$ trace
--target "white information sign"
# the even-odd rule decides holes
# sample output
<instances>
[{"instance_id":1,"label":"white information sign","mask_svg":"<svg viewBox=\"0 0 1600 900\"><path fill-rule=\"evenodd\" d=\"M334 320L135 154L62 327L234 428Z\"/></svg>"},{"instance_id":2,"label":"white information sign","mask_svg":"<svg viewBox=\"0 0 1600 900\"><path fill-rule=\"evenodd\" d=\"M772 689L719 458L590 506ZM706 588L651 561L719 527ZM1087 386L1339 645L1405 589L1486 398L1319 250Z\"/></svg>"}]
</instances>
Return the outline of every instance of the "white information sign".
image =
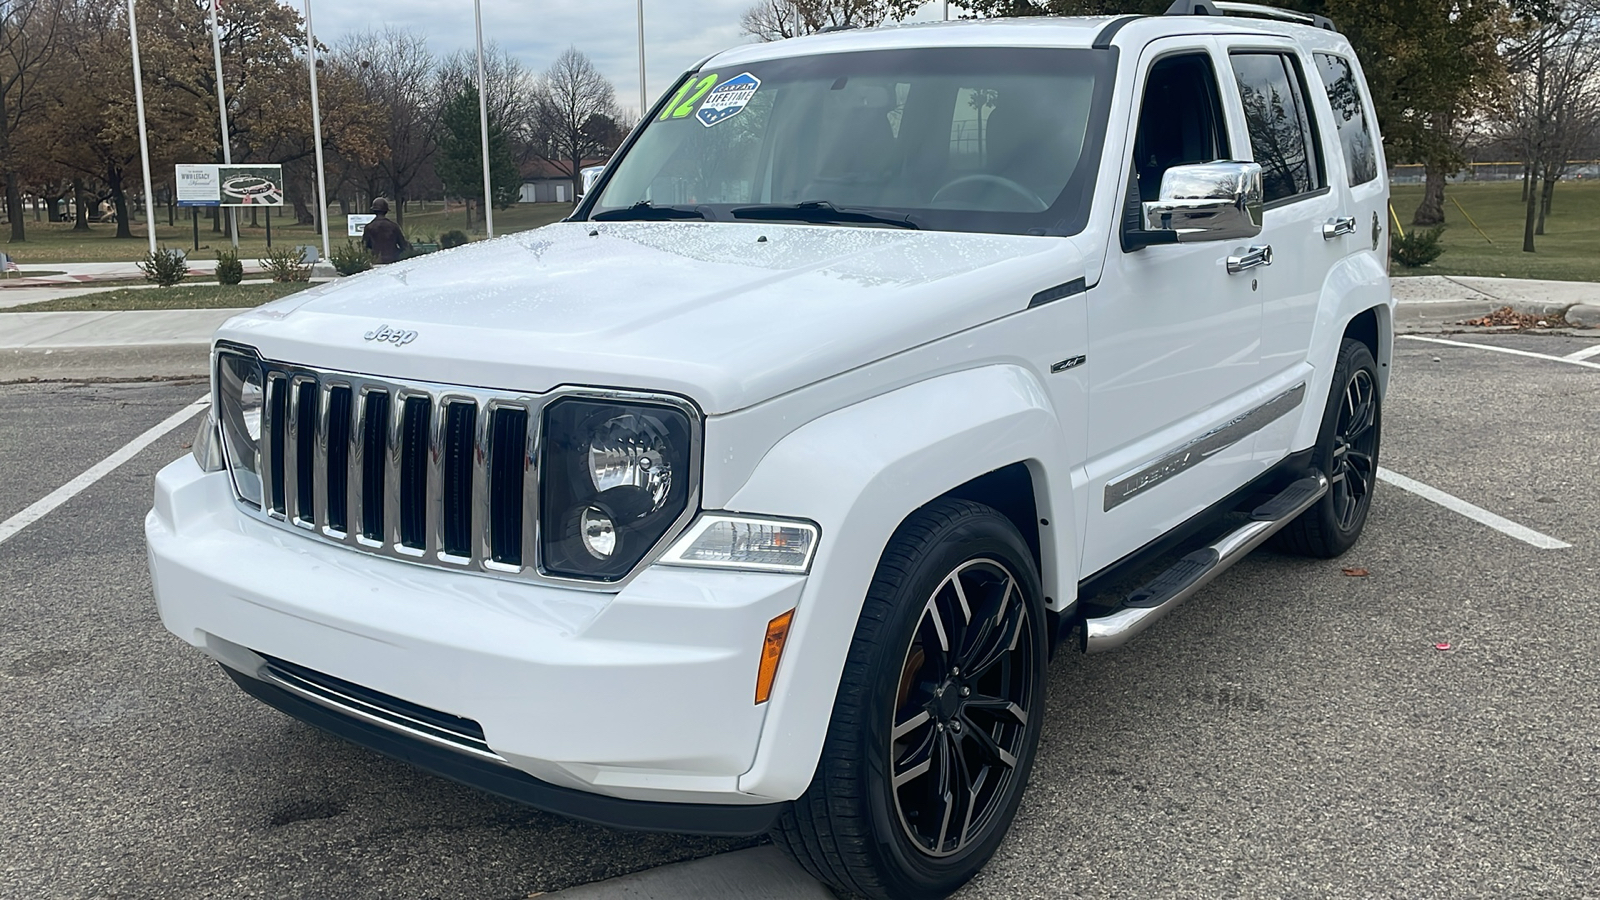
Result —
<instances>
[{"instance_id":1,"label":"white information sign","mask_svg":"<svg viewBox=\"0 0 1600 900\"><path fill-rule=\"evenodd\" d=\"M371 214L349 214L347 217L347 235L350 237L359 237L363 235L365 226L377 217Z\"/></svg>"},{"instance_id":2,"label":"white information sign","mask_svg":"<svg viewBox=\"0 0 1600 900\"><path fill-rule=\"evenodd\" d=\"M180 164L175 167L176 171L176 202L178 207L204 207L219 206L221 202L221 180L219 174L219 166L200 164Z\"/></svg>"}]
</instances>

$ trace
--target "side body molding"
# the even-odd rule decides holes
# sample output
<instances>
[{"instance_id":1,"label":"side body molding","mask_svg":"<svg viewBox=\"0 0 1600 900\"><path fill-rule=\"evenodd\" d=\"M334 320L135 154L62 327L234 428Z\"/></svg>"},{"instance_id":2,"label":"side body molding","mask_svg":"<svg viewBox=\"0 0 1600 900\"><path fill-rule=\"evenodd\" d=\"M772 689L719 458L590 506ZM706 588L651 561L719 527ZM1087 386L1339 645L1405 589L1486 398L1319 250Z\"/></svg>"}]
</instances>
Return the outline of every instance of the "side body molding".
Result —
<instances>
[{"instance_id":1,"label":"side body molding","mask_svg":"<svg viewBox=\"0 0 1600 900\"><path fill-rule=\"evenodd\" d=\"M884 548L897 526L916 509L970 479L1010 464L1024 461L1032 474L1038 515L1052 524L1041 529L1042 572L1046 595L1058 601L1075 597L1077 540L1064 434L1038 376L1018 365L994 365L942 375L841 409L802 426L772 448L728 505L731 510L810 517L822 526L818 556L800 600L752 768L739 781L741 792L772 799L794 799L807 788L819 758L842 670L866 592ZM1059 584L1073 588L1063 596Z\"/></svg>"}]
</instances>

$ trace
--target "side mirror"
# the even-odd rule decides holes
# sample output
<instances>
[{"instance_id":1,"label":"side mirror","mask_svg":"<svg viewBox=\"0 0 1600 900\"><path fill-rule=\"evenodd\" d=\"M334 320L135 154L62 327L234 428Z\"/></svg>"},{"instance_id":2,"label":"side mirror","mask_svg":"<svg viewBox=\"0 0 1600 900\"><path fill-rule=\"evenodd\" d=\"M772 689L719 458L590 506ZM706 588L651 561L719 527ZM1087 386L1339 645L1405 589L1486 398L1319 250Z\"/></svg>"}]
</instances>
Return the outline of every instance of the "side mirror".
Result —
<instances>
[{"instance_id":1,"label":"side mirror","mask_svg":"<svg viewBox=\"0 0 1600 900\"><path fill-rule=\"evenodd\" d=\"M1147 243L1215 241L1250 238L1260 234L1263 197L1262 169L1258 163L1225 161L1172 167L1164 173L1158 200L1141 204L1141 222L1147 235L1162 234L1162 238Z\"/></svg>"},{"instance_id":2,"label":"side mirror","mask_svg":"<svg viewBox=\"0 0 1600 900\"><path fill-rule=\"evenodd\" d=\"M587 196L604 171L605 165L583 167L580 171L580 179L581 191L578 198Z\"/></svg>"}]
</instances>

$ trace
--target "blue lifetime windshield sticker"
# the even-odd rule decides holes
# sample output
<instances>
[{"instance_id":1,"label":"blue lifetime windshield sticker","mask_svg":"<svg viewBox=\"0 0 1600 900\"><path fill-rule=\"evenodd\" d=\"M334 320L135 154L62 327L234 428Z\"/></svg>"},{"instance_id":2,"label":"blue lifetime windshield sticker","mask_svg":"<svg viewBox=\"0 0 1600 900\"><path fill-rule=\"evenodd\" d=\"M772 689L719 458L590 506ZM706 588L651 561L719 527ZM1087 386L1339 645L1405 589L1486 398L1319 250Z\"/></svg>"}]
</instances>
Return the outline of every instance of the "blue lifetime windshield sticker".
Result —
<instances>
[{"instance_id":1,"label":"blue lifetime windshield sticker","mask_svg":"<svg viewBox=\"0 0 1600 900\"><path fill-rule=\"evenodd\" d=\"M729 79L708 92L695 117L706 127L711 127L736 115L744 109L755 95L762 82L750 73L746 72Z\"/></svg>"}]
</instances>

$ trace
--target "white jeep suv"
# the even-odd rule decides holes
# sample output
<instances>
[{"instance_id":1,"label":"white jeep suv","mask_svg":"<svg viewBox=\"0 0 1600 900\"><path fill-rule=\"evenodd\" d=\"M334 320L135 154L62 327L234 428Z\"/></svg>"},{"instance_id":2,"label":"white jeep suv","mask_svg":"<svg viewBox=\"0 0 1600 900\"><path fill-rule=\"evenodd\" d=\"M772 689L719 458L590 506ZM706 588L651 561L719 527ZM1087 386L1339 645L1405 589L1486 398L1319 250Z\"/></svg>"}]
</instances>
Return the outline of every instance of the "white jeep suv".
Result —
<instances>
[{"instance_id":1,"label":"white jeep suv","mask_svg":"<svg viewBox=\"0 0 1600 900\"><path fill-rule=\"evenodd\" d=\"M620 827L771 836L814 875L844 892L877 897L941 897L975 874L1003 839L1024 791L1045 711L1046 663L1059 642L1099 652L1127 641L1270 536L1292 552L1334 557L1358 539L1372 495L1391 342L1384 161L1362 72L1348 42L1324 20L1203 0L1182 0L1169 16L979 21L833 33L721 52L687 73L633 133L568 221L319 286L230 320L214 342L213 408L191 455L162 470L146 527L157 602L166 627L216 660L248 692L293 716L455 779L565 815Z\"/></svg>"}]
</instances>

